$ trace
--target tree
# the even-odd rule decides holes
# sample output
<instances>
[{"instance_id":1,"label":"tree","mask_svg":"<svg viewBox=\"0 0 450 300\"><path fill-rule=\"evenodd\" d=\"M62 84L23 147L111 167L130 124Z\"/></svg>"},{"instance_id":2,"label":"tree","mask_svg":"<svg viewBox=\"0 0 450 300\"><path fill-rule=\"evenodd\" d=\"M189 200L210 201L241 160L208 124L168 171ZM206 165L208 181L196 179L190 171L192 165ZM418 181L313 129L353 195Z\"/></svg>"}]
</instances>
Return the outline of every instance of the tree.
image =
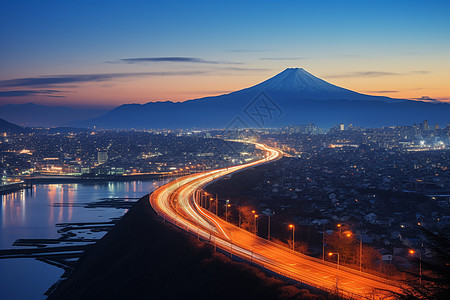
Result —
<instances>
[{"instance_id":1,"label":"tree","mask_svg":"<svg viewBox=\"0 0 450 300\"><path fill-rule=\"evenodd\" d=\"M381 263L381 254L375 249L369 246L364 245L362 251L362 266L367 269L375 270ZM359 251L358 253L358 260L359 258Z\"/></svg>"},{"instance_id":2,"label":"tree","mask_svg":"<svg viewBox=\"0 0 450 300\"><path fill-rule=\"evenodd\" d=\"M406 272L413 278L406 281L407 287L403 288L403 294L396 294L399 299L450 299L450 249L449 228L440 231L432 232L422 227L420 227L426 238L425 246L433 253L433 258L419 261L419 259L415 259L416 264L421 263L422 269L421 284L419 274L416 273Z\"/></svg>"},{"instance_id":3,"label":"tree","mask_svg":"<svg viewBox=\"0 0 450 300\"><path fill-rule=\"evenodd\" d=\"M337 231L325 236L325 243L329 246L329 250L340 254L340 260L344 263L350 263L355 264L355 253L357 248L356 241L354 237L349 237L344 233Z\"/></svg>"}]
</instances>

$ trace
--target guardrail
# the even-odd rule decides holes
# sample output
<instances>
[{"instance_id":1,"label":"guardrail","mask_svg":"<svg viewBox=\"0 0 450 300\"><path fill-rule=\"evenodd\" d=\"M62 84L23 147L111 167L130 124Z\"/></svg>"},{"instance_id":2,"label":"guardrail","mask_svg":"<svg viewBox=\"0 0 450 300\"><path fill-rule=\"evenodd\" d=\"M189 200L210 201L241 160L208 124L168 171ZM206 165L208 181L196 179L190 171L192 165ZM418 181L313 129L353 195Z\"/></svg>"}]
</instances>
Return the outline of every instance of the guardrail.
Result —
<instances>
[{"instance_id":1,"label":"guardrail","mask_svg":"<svg viewBox=\"0 0 450 300\"><path fill-rule=\"evenodd\" d=\"M308 280L303 277L299 277L289 273L290 272L281 272L279 269L280 267L253 257L255 256L248 257L248 255L234 248L232 243L226 246L223 246L216 241L220 240L225 243L226 241L209 232L208 234L209 238L201 234L199 230L195 230L191 229L187 226L182 226L182 224L173 220L172 218L166 218L163 220L167 221L174 226L213 246L219 248L222 252L227 253L232 257L238 257L250 264L257 267L266 272L269 271L281 276L312 287L317 289L349 299L385 299L386 294L380 295L382 298L375 298L379 293L374 292L370 295L364 295L351 292L339 287L335 288L328 288L324 286L316 284L313 282ZM254 260L259 261L256 264ZM242 248L236 245L235 247ZM211 238L214 237L214 240Z\"/></svg>"},{"instance_id":2,"label":"guardrail","mask_svg":"<svg viewBox=\"0 0 450 300\"><path fill-rule=\"evenodd\" d=\"M185 225L178 220L164 214L157 205L152 206L159 216L175 226L185 231L198 237L202 236L205 240L212 244L211 238L214 237L214 245L226 253L229 253L231 257L234 255L252 264L256 264L253 261L253 250L251 257L243 252L233 249L233 242L219 237L208 229L203 227L203 229L185 220ZM326 291L330 293L335 294L351 299L372 299L381 293L375 293L375 288L372 295L367 295L357 294L346 290L336 285L336 288L329 288L324 286L318 285L303 277L296 276L288 271L284 272L279 270L283 268L259 259L258 260L258 267L262 268L298 282L303 283L318 289ZM331 267L336 268L336 264L313 257L308 256L257 236L254 237L273 246L305 259ZM341 270L379 282L395 286L399 283L370 274L358 271L344 266L339 266ZM208 185L225 176L247 169L246 167L232 172L219 172L215 178L211 181L193 191L191 195L195 203L195 193L198 189L203 188ZM259 165L268 163L279 159L283 156L271 161L264 161ZM230 245L221 245L226 243ZM382 298L385 299L385 293ZM219 240L219 245L216 241ZM255 167L253 165L248 167Z\"/></svg>"}]
</instances>

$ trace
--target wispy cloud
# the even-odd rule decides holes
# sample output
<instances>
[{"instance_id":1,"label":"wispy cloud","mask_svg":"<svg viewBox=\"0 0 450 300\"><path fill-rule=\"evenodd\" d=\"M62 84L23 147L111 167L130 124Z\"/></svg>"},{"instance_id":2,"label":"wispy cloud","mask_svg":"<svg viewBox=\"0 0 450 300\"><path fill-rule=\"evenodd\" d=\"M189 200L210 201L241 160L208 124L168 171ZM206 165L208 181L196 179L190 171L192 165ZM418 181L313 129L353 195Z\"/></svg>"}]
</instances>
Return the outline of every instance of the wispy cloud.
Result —
<instances>
[{"instance_id":1,"label":"wispy cloud","mask_svg":"<svg viewBox=\"0 0 450 300\"><path fill-rule=\"evenodd\" d=\"M233 49L231 50L226 51L228 52L243 53L250 52L248 53L255 52L272 52L272 50L256 49Z\"/></svg>"},{"instance_id":2,"label":"wispy cloud","mask_svg":"<svg viewBox=\"0 0 450 300\"><path fill-rule=\"evenodd\" d=\"M272 69L262 68L249 68L231 67L224 67L220 68L217 68L218 71L223 70L231 71L248 72L262 72L269 71Z\"/></svg>"},{"instance_id":3,"label":"wispy cloud","mask_svg":"<svg viewBox=\"0 0 450 300\"><path fill-rule=\"evenodd\" d=\"M340 74L330 75L328 75L323 77L330 78L336 78L357 77L374 77L393 76L403 76L417 74L426 74L430 72L426 71L413 71L405 73L388 72L380 71L365 71L361 72L353 72Z\"/></svg>"},{"instance_id":4,"label":"wispy cloud","mask_svg":"<svg viewBox=\"0 0 450 300\"><path fill-rule=\"evenodd\" d=\"M261 60L265 60L280 61L297 60L308 59L308 57L290 57L292 58L286 57L265 57L263 58L258 58Z\"/></svg>"},{"instance_id":5,"label":"wispy cloud","mask_svg":"<svg viewBox=\"0 0 450 300\"><path fill-rule=\"evenodd\" d=\"M381 94L390 93L396 93L400 91L390 90L379 90L377 91L362 91L365 93L377 93Z\"/></svg>"},{"instance_id":6,"label":"wispy cloud","mask_svg":"<svg viewBox=\"0 0 450 300\"><path fill-rule=\"evenodd\" d=\"M438 99L432 98L428 96L421 96L423 97L415 98L411 98L411 100L416 100L428 102L441 102Z\"/></svg>"},{"instance_id":7,"label":"wispy cloud","mask_svg":"<svg viewBox=\"0 0 450 300\"><path fill-rule=\"evenodd\" d=\"M325 76L323 77L332 78L337 78L356 77L373 77L390 76L394 76L405 75L405 74L389 72L371 71L367 71L365 72L355 72L339 74Z\"/></svg>"},{"instance_id":8,"label":"wispy cloud","mask_svg":"<svg viewBox=\"0 0 450 300\"><path fill-rule=\"evenodd\" d=\"M121 59L117 62L122 63L134 64L147 63L172 62L177 63L187 63L210 64L243 64L239 62L219 61L207 60L199 58L189 57L145 57L143 58L129 58ZM118 63L116 62L107 62L110 63Z\"/></svg>"},{"instance_id":9,"label":"wispy cloud","mask_svg":"<svg viewBox=\"0 0 450 300\"><path fill-rule=\"evenodd\" d=\"M41 86L49 86L74 83L99 82L108 81L121 78L151 76L186 76L206 73L203 71L179 71L177 72L154 72L132 73L118 73L96 74L87 74L65 75L44 76L34 77L3 80L0 81L0 87L18 87Z\"/></svg>"},{"instance_id":10,"label":"wispy cloud","mask_svg":"<svg viewBox=\"0 0 450 300\"><path fill-rule=\"evenodd\" d=\"M0 97L19 97L30 96L43 95L51 97L64 97L66 96L60 95L59 94L59 93L63 93L63 91L53 90L14 90L12 91L0 91Z\"/></svg>"}]
</instances>

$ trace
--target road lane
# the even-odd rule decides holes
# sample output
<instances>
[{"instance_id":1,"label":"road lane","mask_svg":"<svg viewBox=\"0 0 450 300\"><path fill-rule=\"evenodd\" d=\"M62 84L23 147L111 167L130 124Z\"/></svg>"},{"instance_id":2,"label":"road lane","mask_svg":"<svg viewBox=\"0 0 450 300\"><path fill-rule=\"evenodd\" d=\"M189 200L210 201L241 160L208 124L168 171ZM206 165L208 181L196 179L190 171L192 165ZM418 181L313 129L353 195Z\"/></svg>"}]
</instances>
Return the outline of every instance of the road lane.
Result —
<instances>
[{"instance_id":1,"label":"road lane","mask_svg":"<svg viewBox=\"0 0 450 300\"><path fill-rule=\"evenodd\" d=\"M398 284L388 280L340 266L339 273L335 264L304 255L266 240L225 221L199 206L194 196L198 190L215 180L224 176L258 165L271 162L281 158L283 154L279 150L255 143L256 147L266 152L266 156L260 160L241 165L194 174L179 178L157 189L150 197L150 203L157 213L163 218L178 226L214 243L222 249L274 272L293 279L331 292L337 289L342 293L351 296L363 298L385 299L387 294L380 290L400 291Z\"/></svg>"}]
</instances>

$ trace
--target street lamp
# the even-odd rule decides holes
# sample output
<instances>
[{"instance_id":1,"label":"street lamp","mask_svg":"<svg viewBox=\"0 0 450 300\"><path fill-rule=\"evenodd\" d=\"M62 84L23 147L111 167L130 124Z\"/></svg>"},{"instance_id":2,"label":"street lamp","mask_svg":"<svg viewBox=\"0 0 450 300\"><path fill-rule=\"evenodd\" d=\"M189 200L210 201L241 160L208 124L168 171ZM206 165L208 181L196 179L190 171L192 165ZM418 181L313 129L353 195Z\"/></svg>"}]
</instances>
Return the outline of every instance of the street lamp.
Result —
<instances>
[{"instance_id":1,"label":"street lamp","mask_svg":"<svg viewBox=\"0 0 450 300\"><path fill-rule=\"evenodd\" d=\"M359 236L360 240L359 259L360 257L359 262L359 269L360 273L362 270L362 235L360 234L356 234L357 233L353 234L353 235L357 236ZM350 232L349 231L346 235L347 237L351 237L352 235L352 233Z\"/></svg>"},{"instance_id":2,"label":"street lamp","mask_svg":"<svg viewBox=\"0 0 450 300\"><path fill-rule=\"evenodd\" d=\"M255 214L255 234L258 235L258 214Z\"/></svg>"},{"instance_id":3,"label":"street lamp","mask_svg":"<svg viewBox=\"0 0 450 300\"><path fill-rule=\"evenodd\" d=\"M208 200L207 202L209 194L206 192L204 192L204 194L202 198L202 201L205 208L206 208L206 207L208 203Z\"/></svg>"},{"instance_id":4,"label":"street lamp","mask_svg":"<svg viewBox=\"0 0 450 300\"><path fill-rule=\"evenodd\" d=\"M324 262L325 258L325 224L323 224L323 228L322 241L322 249L323 247L322 259Z\"/></svg>"},{"instance_id":5,"label":"street lamp","mask_svg":"<svg viewBox=\"0 0 450 300\"><path fill-rule=\"evenodd\" d=\"M226 214L225 212L226 217L226 221L228 221L228 207L231 207L231 204L226 204L225 206L226 210Z\"/></svg>"},{"instance_id":6,"label":"street lamp","mask_svg":"<svg viewBox=\"0 0 450 300\"><path fill-rule=\"evenodd\" d=\"M271 220L270 218L272 214L273 216L274 212L270 213L272 212L263 212L263 215L266 215L268 218L268 239L270 242L270 227L271 229L270 224L271 226L270 222Z\"/></svg>"},{"instance_id":7,"label":"street lamp","mask_svg":"<svg viewBox=\"0 0 450 300\"><path fill-rule=\"evenodd\" d=\"M422 271L421 264L422 260L421 257L421 253L422 252L418 251L419 255L419 283L422 284ZM417 252L413 249L409 250L409 252L412 256L413 255Z\"/></svg>"},{"instance_id":8,"label":"street lamp","mask_svg":"<svg viewBox=\"0 0 450 300\"><path fill-rule=\"evenodd\" d=\"M256 233L256 216L254 219L253 233ZM256 215L256 211L254 210L252 210L252 212L255 216Z\"/></svg>"},{"instance_id":9,"label":"street lamp","mask_svg":"<svg viewBox=\"0 0 450 300\"><path fill-rule=\"evenodd\" d=\"M337 224L338 229L339 227L340 233L341 235L342 233L342 224Z\"/></svg>"},{"instance_id":10,"label":"street lamp","mask_svg":"<svg viewBox=\"0 0 450 300\"><path fill-rule=\"evenodd\" d=\"M217 217L218 215L218 196L216 195L215 199L216 201L215 207L216 213L215 213ZM213 201L214 199L214 198L210 198L210 201Z\"/></svg>"},{"instance_id":11,"label":"street lamp","mask_svg":"<svg viewBox=\"0 0 450 300\"><path fill-rule=\"evenodd\" d=\"M295 227L292 223L291 225L290 223L289 228L293 229L292 230L292 249L294 252L294 247L295 241L294 237L296 236L294 236L295 232Z\"/></svg>"},{"instance_id":12,"label":"street lamp","mask_svg":"<svg viewBox=\"0 0 450 300\"><path fill-rule=\"evenodd\" d=\"M337 266L336 281L336 289L338 289L338 283L339 267L339 253L335 253L331 252L327 254L330 256L335 255L337 255Z\"/></svg>"},{"instance_id":13,"label":"street lamp","mask_svg":"<svg viewBox=\"0 0 450 300\"><path fill-rule=\"evenodd\" d=\"M241 221L242 217L241 208L239 205L233 204L229 204L229 207L233 206L237 208L238 212L238 226L240 229L241 225Z\"/></svg>"}]
</instances>

